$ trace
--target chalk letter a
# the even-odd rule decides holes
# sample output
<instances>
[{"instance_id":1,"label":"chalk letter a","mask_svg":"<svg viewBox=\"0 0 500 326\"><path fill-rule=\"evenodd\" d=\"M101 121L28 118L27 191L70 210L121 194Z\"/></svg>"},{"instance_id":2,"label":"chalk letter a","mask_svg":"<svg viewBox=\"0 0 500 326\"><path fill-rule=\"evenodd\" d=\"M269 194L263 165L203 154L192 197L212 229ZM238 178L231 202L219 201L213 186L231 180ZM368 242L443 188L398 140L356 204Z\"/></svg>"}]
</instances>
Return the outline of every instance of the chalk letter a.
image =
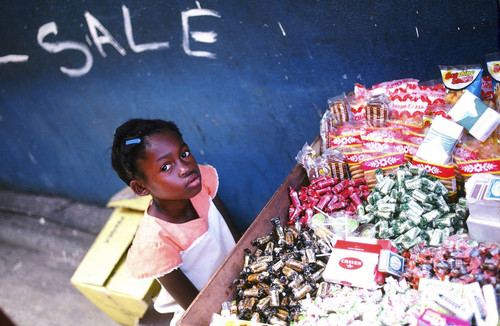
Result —
<instances>
[{"instance_id":1,"label":"chalk letter a","mask_svg":"<svg viewBox=\"0 0 500 326\"><path fill-rule=\"evenodd\" d=\"M89 30L94 42L102 56L106 58L106 52L103 51L102 45L107 43L112 45L122 56L126 55L125 49L118 43L104 26L92 15L89 12L85 12L84 16L85 16ZM98 35L98 29L102 35Z\"/></svg>"}]
</instances>

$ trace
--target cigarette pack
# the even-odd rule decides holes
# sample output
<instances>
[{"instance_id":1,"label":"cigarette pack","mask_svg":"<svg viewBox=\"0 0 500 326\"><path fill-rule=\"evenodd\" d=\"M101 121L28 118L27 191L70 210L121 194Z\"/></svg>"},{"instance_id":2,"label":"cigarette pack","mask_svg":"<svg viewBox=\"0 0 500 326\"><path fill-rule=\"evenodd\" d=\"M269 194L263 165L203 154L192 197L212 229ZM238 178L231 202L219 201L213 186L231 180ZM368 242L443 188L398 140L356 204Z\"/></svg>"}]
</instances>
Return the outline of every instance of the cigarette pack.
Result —
<instances>
[{"instance_id":1,"label":"cigarette pack","mask_svg":"<svg viewBox=\"0 0 500 326\"><path fill-rule=\"evenodd\" d=\"M380 271L397 277L401 277L404 271L404 258L401 256L389 250L384 249L380 251L378 269Z\"/></svg>"},{"instance_id":2,"label":"cigarette pack","mask_svg":"<svg viewBox=\"0 0 500 326\"><path fill-rule=\"evenodd\" d=\"M352 237L345 240L337 240L331 254L323 275L324 280L328 282L343 284L345 285L370 289L376 288L378 284L385 282L385 273L378 269L380 252L383 250L394 252L395 248L391 246L389 240L381 240L366 238L358 238L354 241Z\"/></svg>"}]
</instances>

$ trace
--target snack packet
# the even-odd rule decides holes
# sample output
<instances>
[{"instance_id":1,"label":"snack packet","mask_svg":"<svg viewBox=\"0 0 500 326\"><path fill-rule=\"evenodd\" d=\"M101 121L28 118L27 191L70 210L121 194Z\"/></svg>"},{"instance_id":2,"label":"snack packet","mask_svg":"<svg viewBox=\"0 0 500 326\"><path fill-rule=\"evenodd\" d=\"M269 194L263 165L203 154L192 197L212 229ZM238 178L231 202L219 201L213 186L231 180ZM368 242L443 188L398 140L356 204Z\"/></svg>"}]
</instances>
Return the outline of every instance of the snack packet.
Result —
<instances>
[{"instance_id":1,"label":"snack packet","mask_svg":"<svg viewBox=\"0 0 500 326\"><path fill-rule=\"evenodd\" d=\"M484 56L487 62L487 69L492 79L492 89L494 96L494 103L495 101L497 111L500 111L500 68L500 53L491 53Z\"/></svg>"},{"instance_id":2,"label":"snack packet","mask_svg":"<svg viewBox=\"0 0 500 326\"><path fill-rule=\"evenodd\" d=\"M337 123L341 125L350 120L350 112L348 103L345 93L334 97L332 97L327 100L329 109L333 117L337 122Z\"/></svg>"},{"instance_id":3,"label":"snack packet","mask_svg":"<svg viewBox=\"0 0 500 326\"><path fill-rule=\"evenodd\" d=\"M442 65L439 66L441 73L443 82L447 90L445 101L452 104L456 103L463 93L464 90L468 90L476 96L481 97L481 81L483 69L480 64L473 64L471 65L458 65L454 66Z\"/></svg>"}]
</instances>

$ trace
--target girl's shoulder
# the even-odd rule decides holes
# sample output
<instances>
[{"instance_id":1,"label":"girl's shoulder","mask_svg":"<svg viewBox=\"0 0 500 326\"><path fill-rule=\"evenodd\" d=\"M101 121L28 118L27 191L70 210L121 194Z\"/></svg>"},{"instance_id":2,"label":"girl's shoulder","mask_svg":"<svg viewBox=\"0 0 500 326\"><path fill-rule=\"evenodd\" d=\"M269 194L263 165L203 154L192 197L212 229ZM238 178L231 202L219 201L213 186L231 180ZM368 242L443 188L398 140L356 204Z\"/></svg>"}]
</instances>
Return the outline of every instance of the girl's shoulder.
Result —
<instances>
[{"instance_id":1,"label":"girl's shoulder","mask_svg":"<svg viewBox=\"0 0 500 326\"><path fill-rule=\"evenodd\" d=\"M218 190L219 180L218 174L216 170L213 166L209 165L203 165L199 164L199 167L202 178L202 183L203 187L208 193L212 199L216 195Z\"/></svg>"}]
</instances>

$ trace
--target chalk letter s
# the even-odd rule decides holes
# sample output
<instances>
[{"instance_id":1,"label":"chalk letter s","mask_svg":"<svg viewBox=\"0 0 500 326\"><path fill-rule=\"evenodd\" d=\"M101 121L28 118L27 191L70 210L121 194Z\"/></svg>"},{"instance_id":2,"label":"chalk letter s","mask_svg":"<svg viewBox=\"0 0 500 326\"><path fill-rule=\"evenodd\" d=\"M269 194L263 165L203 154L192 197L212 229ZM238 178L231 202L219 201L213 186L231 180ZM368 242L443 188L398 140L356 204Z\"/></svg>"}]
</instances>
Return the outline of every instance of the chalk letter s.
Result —
<instances>
[{"instance_id":1,"label":"chalk letter s","mask_svg":"<svg viewBox=\"0 0 500 326\"><path fill-rule=\"evenodd\" d=\"M38 31L37 40L39 45L48 52L53 53L57 53L61 52L65 50L76 50L80 51L85 55L86 59L85 63L83 67L79 69L73 69L62 66L60 67L60 71L65 74L71 77L79 77L85 75L91 68L93 64L93 57L90 51L86 45L78 42L70 41L65 41L56 43L52 43L44 42L44 39L47 35L52 34L57 35L58 33L57 25L53 22L50 22L41 26Z\"/></svg>"}]
</instances>

